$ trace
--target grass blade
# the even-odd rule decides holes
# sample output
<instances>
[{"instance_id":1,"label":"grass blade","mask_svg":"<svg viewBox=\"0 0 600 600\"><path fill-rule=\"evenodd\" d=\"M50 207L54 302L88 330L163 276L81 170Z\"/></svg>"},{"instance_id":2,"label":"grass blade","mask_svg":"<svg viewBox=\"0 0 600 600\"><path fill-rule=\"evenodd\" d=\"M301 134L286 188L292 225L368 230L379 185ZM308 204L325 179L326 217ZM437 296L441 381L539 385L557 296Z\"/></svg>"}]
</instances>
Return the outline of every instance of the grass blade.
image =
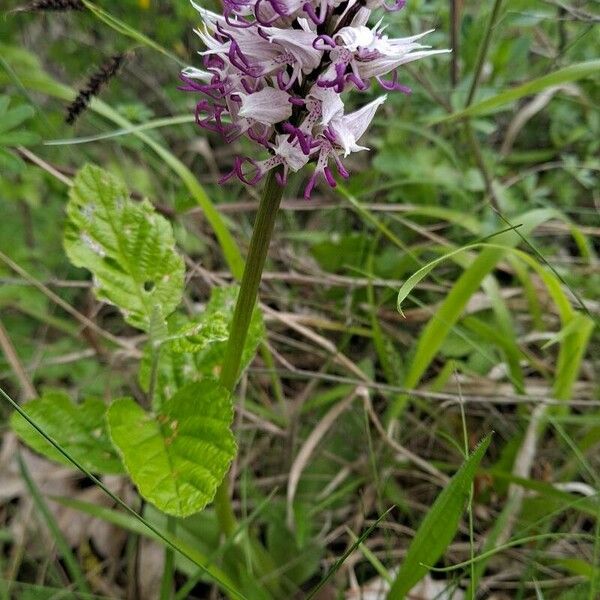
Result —
<instances>
[{"instance_id":1,"label":"grass blade","mask_svg":"<svg viewBox=\"0 0 600 600\"><path fill-rule=\"evenodd\" d=\"M427 574L430 569L427 565L433 565L442 557L445 550L455 536L466 503L469 497L472 483L479 465L491 441L492 435L490 432L467 459L453 477L447 487L442 491L425 517L418 530L409 548L405 559L388 595L388 600L401 600Z\"/></svg>"},{"instance_id":2,"label":"grass blade","mask_svg":"<svg viewBox=\"0 0 600 600\"><path fill-rule=\"evenodd\" d=\"M20 453L17 453L17 460L20 472L34 503L50 532L60 555L64 562L67 571L72 580L80 591L87 594L91 594L90 588L77 560L73 554L69 546L37 486L33 480Z\"/></svg>"},{"instance_id":3,"label":"grass blade","mask_svg":"<svg viewBox=\"0 0 600 600\"><path fill-rule=\"evenodd\" d=\"M337 571L351 554L365 541L379 524L388 514L394 507L392 506L386 511L354 542L334 564L319 583L311 591L306 597L306 600L310 600L315 597L318 592L325 584Z\"/></svg>"},{"instance_id":4,"label":"grass blade","mask_svg":"<svg viewBox=\"0 0 600 600\"><path fill-rule=\"evenodd\" d=\"M434 317L430 320L420 336L413 359L403 384L407 388L415 388L419 382L462 313L471 296L477 291L485 277L490 273L510 249L515 247L521 239L542 223L553 218L560 218L560 213L551 209L541 209L531 211L519 217L520 231L509 230L496 237L496 244L484 249L463 273L436 311ZM430 271L430 264L417 271L402 287L398 295L399 304L410 292L410 287L414 285ZM396 418L401 414L406 402L406 397L400 397L391 405L387 416L388 420ZM452 251L448 256L456 255L459 251ZM441 260L436 258L434 266Z\"/></svg>"},{"instance_id":5,"label":"grass blade","mask_svg":"<svg viewBox=\"0 0 600 600\"><path fill-rule=\"evenodd\" d=\"M465 109L435 120L430 124L436 124L442 122L452 122L467 117L484 114L498 109L525 96L535 94L549 87L571 82L596 74L600 71L600 59L596 59L571 65L525 83L473 104Z\"/></svg>"}]
</instances>

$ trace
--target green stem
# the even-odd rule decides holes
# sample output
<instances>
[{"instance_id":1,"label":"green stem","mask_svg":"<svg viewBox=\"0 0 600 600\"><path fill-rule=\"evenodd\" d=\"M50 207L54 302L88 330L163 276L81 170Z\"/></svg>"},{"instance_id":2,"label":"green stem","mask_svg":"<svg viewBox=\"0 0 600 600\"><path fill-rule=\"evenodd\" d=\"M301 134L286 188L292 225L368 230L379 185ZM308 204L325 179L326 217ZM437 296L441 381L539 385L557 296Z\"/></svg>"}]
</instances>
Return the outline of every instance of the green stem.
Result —
<instances>
[{"instance_id":1,"label":"green stem","mask_svg":"<svg viewBox=\"0 0 600 600\"><path fill-rule=\"evenodd\" d=\"M173 549L169 547L165 547L165 561L163 574L160 591L160 600L171 600L173 593L174 563L175 558L175 554ZM176 519L172 516L167 516L167 530L170 535L174 535L176 528Z\"/></svg>"},{"instance_id":2,"label":"green stem","mask_svg":"<svg viewBox=\"0 0 600 600\"><path fill-rule=\"evenodd\" d=\"M493 29L496 23L497 17L499 13L502 2L502 0L495 0L481 45L480 46L475 69L465 106L465 108L470 106L474 98L475 94L481 75L490 44Z\"/></svg>"},{"instance_id":3,"label":"green stem","mask_svg":"<svg viewBox=\"0 0 600 600\"><path fill-rule=\"evenodd\" d=\"M257 295L283 190L275 178L275 171L271 170L268 175L258 209L255 221L239 293L237 300L220 378L221 384L233 393L239 374L243 350L251 318L256 302ZM227 476L219 488L215 497L215 509L221 530L226 535L231 535L237 526L229 497L229 484Z\"/></svg>"}]
</instances>

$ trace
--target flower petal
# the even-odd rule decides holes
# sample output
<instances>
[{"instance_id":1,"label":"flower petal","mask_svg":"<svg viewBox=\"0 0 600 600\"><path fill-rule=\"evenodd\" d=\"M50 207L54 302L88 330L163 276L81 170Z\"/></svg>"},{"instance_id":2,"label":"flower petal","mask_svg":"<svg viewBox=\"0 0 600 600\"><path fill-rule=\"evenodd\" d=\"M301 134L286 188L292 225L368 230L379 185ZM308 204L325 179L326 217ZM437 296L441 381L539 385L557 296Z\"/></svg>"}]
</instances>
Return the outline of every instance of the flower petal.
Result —
<instances>
[{"instance_id":1,"label":"flower petal","mask_svg":"<svg viewBox=\"0 0 600 600\"><path fill-rule=\"evenodd\" d=\"M242 101L241 107L238 113L240 117L251 119L263 124L273 125L290 118L292 113L292 105L289 101L290 95L285 91L273 88L264 88L263 90L250 94L239 94Z\"/></svg>"}]
</instances>

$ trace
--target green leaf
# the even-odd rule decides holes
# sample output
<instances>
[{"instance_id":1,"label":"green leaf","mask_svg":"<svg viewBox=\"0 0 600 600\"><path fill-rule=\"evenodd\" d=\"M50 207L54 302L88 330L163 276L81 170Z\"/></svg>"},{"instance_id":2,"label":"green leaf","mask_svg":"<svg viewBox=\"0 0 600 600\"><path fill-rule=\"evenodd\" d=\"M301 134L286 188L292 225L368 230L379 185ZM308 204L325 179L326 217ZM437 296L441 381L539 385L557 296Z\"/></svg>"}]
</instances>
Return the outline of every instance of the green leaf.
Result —
<instances>
[{"instance_id":1,"label":"green leaf","mask_svg":"<svg viewBox=\"0 0 600 600\"><path fill-rule=\"evenodd\" d=\"M429 572L428 565L432 566L443 556L444 552L453 539L458 529L459 523L471 491L471 487L477 468L483 457L491 441L491 434L488 434L471 455L470 455L437 498L425 517L415 535L388 596L388 600L400 600L405 598L407 593Z\"/></svg>"},{"instance_id":2,"label":"green leaf","mask_svg":"<svg viewBox=\"0 0 600 600\"><path fill-rule=\"evenodd\" d=\"M214 379L205 378L201 381L188 384L161 405L160 412L147 413L131 399L122 399L114 402L107 413L110 435L123 460L125 467L143 497L168 514L185 517L201 510L212 500L235 454L236 446L230 426L234 415L229 392Z\"/></svg>"},{"instance_id":3,"label":"green leaf","mask_svg":"<svg viewBox=\"0 0 600 600\"><path fill-rule=\"evenodd\" d=\"M218 376L222 363L239 288L236 286L213 288L209 301L203 312L191 321L183 322L179 315L173 315L169 320L169 334L160 346L160 359L158 365L156 390L158 403L164 398L174 394L176 390L191 380L199 380L206 376ZM258 346L264 337L264 326L260 311L257 307L254 312L243 351L241 368L242 370L253 360ZM152 347L147 343L140 366L139 379L142 390L149 391L152 366Z\"/></svg>"},{"instance_id":4,"label":"green leaf","mask_svg":"<svg viewBox=\"0 0 600 600\"><path fill-rule=\"evenodd\" d=\"M35 113L34 109L30 106L26 105L21 105L6 112L2 115L2 119L0 122L0 134L15 128L20 125L25 121L31 118Z\"/></svg>"},{"instance_id":5,"label":"green leaf","mask_svg":"<svg viewBox=\"0 0 600 600\"><path fill-rule=\"evenodd\" d=\"M22 171L26 166L24 161L18 156L1 147L0 148L0 170L3 172L9 171L13 173L18 173Z\"/></svg>"},{"instance_id":6,"label":"green leaf","mask_svg":"<svg viewBox=\"0 0 600 600\"><path fill-rule=\"evenodd\" d=\"M68 204L64 243L67 254L74 265L90 270L94 276L96 296L100 299L118 306L127 322L143 330L148 330L154 310L164 319L176 308L181 299L183 288L184 266L182 258L175 252L172 228L168 221L156 213L149 201L137 202L132 201L123 183L98 167L87 165L76 176Z\"/></svg>"},{"instance_id":7,"label":"green leaf","mask_svg":"<svg viewBox=\"0 0 600 600\"><path fill-rule=\"evenodd\" d=\"M213 288L210 300L202 317L210 321L221 315L231 327L237 296L240 289L236 286ZM255 356L258 346L264 337L264 326L260 310L255 307L249 327L241 359L240 373L248 366ZM198 368L205 373L214 373L220 370L223 362L226 346L226 341L209 345L202 351L196 354L195 361Z\"/></svg>"},{"instance_id":8,"label":"green leaf","mask_svg":"<svg viewBox=\"0 0 600 600\"><path fill-rule=\"evenodd\" d=\"M15 131L7 133L0 133L0 145L5 146L15 146L22 145L24 146L36 144L41 140L40 136L33 132L20 130L22 131Z\"/></svg>"},{"instance_id":9,"label":"green leaf","mask_svg":"<svg viewBox=\"0 0 600 600\"><path fill-rule=\"evenodd\" d=\"M58 392L48 392L42 397L24 404L22 408L31 419L36 423L56 442L88 470L95 473L123 473L123 467L110 442L106 429L105 416L107 407L101 399L89 398L78 404L74 404L66 393ZM55 461L71 466L73 465L46 440L18 413L12 413L11 425L19 437L34 450Z\"/></svg>"},{"instance_id":10,"label":"green leaf","mask_svg":"<svg viewBox=\"0 0 600 600\"><path fill-rule=\"evenodd\" d=\"M212 314L210 319L205 317L195 322L188 323L184 326L174 335L169 337L167 341L171 343L172 351L178 353L190 353L202 351L210 345L216 342L225 342L228 338L228 323L224 314L220 313Z\"/></svg>"},{"instance_id":11,"label":"green leaf","mask_svg":"<svg viewBox=\"0 0 600 600\"><path fill-rule=\"evenodd\" d=\"M596 74L600 71L600 59L596 59L571 65L525 83L521 85L475 103L463 110L454 113L446 117L436 119L433 123L454 121L465 117L484 114L488 113L525 96L535 94L550 87L581 79Z\"/></svg>"}]
</instances>

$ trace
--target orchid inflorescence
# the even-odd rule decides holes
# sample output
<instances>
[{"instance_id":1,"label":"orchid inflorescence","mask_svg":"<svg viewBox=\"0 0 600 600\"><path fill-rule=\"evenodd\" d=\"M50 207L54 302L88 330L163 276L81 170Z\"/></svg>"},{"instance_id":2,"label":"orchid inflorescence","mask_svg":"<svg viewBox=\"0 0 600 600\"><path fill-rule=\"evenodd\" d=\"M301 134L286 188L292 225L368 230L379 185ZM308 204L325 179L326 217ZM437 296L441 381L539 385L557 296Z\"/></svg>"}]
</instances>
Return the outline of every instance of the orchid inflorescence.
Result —
<instances>
[{"instance_id":1,"label":"orchid inflorescence","mask_svg":"<svg viewBox=\"0 0 600 600\"><path fill-rule=\"evenodd\" d=\"M304 196L309 198L318 178L322 177L333 188L336 184L330 165L334 164L340 176L349 177L340 157L368 148L356 144L366 130L386 95L381 96L354 112L346 114L341 94L348 89L367 90L374 79L384 90L410 93L410 89L397 81L397 67L443 50L430 50L418 41L430 31L409 37L392 39L386 35L380 19L372 28L367 25L372 11L381 8L390 11L401 10L406 0L393 0L392 6L384 0L224 0L224 10L221 16L192 3L202 17L203 27L197 32L207 48L203 52L205 71L190 66L182 72L183 90L202 93L204 97L196 106L196 121L203 128L220 133L228 143L244 134L269 151L270 157L262 160L239 156L235 159L233 171L220 180L225 181L235 175L246 184L256 184L266 172L277 167L276 179L283 186L290 171L296 172L310 161L316 162L316 167L306 186Z\"/></svg>"}]
</instances>

